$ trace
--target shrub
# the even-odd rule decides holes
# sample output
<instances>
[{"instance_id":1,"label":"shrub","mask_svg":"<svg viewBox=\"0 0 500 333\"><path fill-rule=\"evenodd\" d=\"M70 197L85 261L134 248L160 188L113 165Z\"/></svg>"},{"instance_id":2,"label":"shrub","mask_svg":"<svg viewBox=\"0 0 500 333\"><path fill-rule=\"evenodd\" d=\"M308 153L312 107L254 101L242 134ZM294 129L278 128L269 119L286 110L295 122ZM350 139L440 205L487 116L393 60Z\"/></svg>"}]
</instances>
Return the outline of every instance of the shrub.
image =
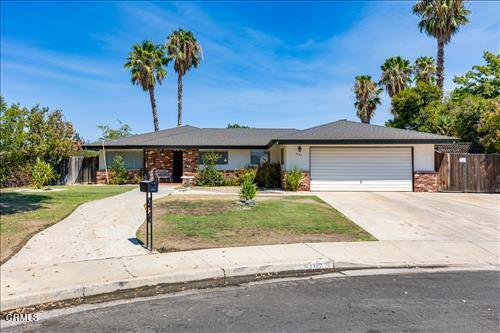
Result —
<instances>
[{"instance_id":1,"label":"shrub","mask_svg":"<svg viewBox=\"0 0 500 333\"><path fill-rule=\"evenodd\" d=\"M256 171L256 177L255 179L258 186L266 188L279 188L281 185L281 168L279 163L274 164L268 163L263 163Z\"/></svg>"},{"instance_id":2,"label":"shrub","mask_svg":"<svg viewBox=\"0 0 500 333\"><path fill-rule=\"evenodd\" d=\"M247 177L251 178L253 182L255 180L257 172L257 168L253 167L246 167L248 168L240 169L239 174L239 175L236 181L236 185L241 185L246 178Z\"/></svg>"},{"instance_id":3,"label":"shrub","mask_svg":"<svg viewBox=\"0 0 500 333\"><path fill-rule=\"evenodd\" d=\"M257 186L254 182L253 176L249 173L244 176L241 185L240 193L241 199L245 201L253 199L256 197L257 190Z\"/></svg>"},{"instance_id":4,"label":"shrub","mask_svg":"<svg viewBox=\"0 0 500 333\"><path fill-rule=\"evenodd\" d=\"M115 185L119 185L126 184L128 181L128 173L124 165L123 157L118 155L113 158L113 163L110 168L111 174L110 183Z\"/></svg>"},{"instance_id":5,"label":"shrub","mask_svg":"<svg viewBox=\"0 0 500 333\"><path fill-rule=\"evenodd\" d=\"M304 176L304 174L296 167L295 167L287 173L286 178L286 189L290 191L297 191Z\"/></svg>"},{"instance_id":6,"label":"shrub","mask_svg":"<svg viewBox=\"0 0 500 333\"><path fill-rule=\"evenodd\" d=\"M204 167L199 173L196 180L196 185L201 186L221 186L225 185L226 181L222 173L215 169L216 162L220 158L219 154L212 152L204 154Z\"/></svg>"},{"instance_id":7,"label":"shrub","mask_svg":"<svg viewBox=\"0 0 500 333\"><path fill-rule=\"evenodd\" d=\"M54 180L55 180L57 176L53 168L49 163L45 162L38 158L37 158L32 171L32 179L34 187L38 189L42 188L50 184Z\"/></svg>"}]
</instances>

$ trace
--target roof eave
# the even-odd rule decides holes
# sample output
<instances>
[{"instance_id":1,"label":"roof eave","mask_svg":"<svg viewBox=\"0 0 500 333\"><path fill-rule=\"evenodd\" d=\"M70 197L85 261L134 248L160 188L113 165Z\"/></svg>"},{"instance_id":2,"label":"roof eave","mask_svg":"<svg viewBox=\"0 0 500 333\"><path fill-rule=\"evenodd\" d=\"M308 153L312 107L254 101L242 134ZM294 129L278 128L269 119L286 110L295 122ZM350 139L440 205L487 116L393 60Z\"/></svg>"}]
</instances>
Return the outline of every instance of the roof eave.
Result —
<instances>
[{"instance_id":1,"label":"roof eave","mask_svg":"<svg viewBox=\"0 0 500 333\"><path fill-rule=\"evenodd\" d=\"M273 140L273 144L433 144L450 143L454 143L458 140L453 138L447 139L442 139L382 139L360 140L361 139L353 140L334 140L330 139L326 140L322 139L279 139Z\"/></svg>"}]
</instances>

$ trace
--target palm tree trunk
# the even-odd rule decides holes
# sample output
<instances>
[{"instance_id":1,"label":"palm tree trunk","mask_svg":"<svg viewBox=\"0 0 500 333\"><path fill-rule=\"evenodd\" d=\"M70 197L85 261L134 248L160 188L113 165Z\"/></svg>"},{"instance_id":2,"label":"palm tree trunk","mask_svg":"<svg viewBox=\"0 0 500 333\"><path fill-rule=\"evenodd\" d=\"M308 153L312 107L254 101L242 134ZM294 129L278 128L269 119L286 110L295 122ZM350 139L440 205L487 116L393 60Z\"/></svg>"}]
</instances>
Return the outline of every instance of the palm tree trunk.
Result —
<instances>
[{"instance_id":1,"label":"palm tree trunk","mask_svg":"<svg viewBox=\"0 0 500 333\"><path fill-rule=\"evenodd\" d=\"M149 89L148 88L149 92L151 104L153 116L154 128L155 131L159 131L158 117L157 112L156 103L154 95L154 87L152 86Z\"/></svg>"},{"instance_id":2,"label":"palm tree trunk","mask_svg":"<svg viewBox=\"0 0 500 333\"><path fill-rule=\"evenodd\" d=\"M178 127L181 127L182 121L182 74L180 73L178 73Z\"/></svg>"},{"instance_id":3,"label":"palm tree trunk","mask_svg":"<svg viewBox=\"0 0 500 333\"><path fill-rule=\"evenodd\" d=\"M438 47L437 54L437 85L440 89L441 91L443 90L444 76L444 41L443 39L438 37L437 42L437 49Z\"/></svg>"}]
</instances>

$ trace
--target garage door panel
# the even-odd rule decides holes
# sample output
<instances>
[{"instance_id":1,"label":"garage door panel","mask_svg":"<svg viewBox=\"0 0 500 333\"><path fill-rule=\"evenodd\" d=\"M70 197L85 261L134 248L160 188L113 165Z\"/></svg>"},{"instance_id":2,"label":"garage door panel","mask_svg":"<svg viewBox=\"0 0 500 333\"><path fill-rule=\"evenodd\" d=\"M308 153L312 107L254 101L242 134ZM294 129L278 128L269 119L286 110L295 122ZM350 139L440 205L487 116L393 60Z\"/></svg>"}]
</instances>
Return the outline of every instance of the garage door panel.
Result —
<instances>
[{"instance_id":1,"label":"garage door panel","mask_svg":"<svg viewBox=\"0 0 500 333\"><path fill-rule=\"evenodd\" d=\"M311 149L311 191L412 191L412 163L411 148L332 148L312 148Z\"/></svg>"}]
</instances>

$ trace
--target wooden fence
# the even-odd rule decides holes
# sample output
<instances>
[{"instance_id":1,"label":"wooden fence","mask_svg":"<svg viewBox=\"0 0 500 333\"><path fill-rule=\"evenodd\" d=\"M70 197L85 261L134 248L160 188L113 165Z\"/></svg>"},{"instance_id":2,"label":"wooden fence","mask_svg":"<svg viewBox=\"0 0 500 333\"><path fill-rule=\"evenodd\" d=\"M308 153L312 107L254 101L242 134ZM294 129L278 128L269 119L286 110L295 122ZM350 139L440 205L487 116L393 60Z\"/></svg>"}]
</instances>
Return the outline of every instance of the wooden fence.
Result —
<instances>
[{"instance_id":1,"label":"wooden fence","mask_svg":"<svg viewBox=\"0 0 500 333\"><path fill-rule=\"evenodd\" d=\"M437 174L438 190L442 192L467 192L490 193L500 193L500 154L470 154L448 153L435 153L435 159Z\"/></svg>"},{"instance_id":2,"label":"wooden fence","mask_svg":"<svg viewBox=\"0 0 500 333\"><path fill-rule=\"evenodd\" d=\"M58 183L66 185L78 183L83 184L96 183L96 174L98 166L98 157L93 157L73 156L69 158L62 161L56 169L59 175Z\"/></svg>"}]
</instances>

